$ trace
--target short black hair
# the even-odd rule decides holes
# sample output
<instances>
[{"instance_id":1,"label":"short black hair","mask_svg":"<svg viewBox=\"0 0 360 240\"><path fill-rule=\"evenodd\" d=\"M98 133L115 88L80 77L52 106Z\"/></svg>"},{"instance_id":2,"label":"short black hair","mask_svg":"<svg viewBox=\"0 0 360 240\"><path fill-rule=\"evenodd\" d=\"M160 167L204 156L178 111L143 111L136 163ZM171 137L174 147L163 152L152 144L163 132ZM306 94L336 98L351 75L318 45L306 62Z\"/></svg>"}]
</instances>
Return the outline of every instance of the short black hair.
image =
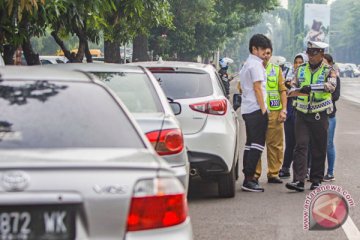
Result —
<instances>
[{"instance_id":1,"label":"short black hair","mask_svg":"<svg viewBox=\"0 0 360 240\"><path fill-rule=\"evenodd\" d=\"M253 47L258 48L265 48L263 49L270 48L272 51L272 45L271 40L264 35L262 34L256 34L252 36L249 43L249 52L252 53L252 49Z\"/></svg>"},{"instance_id":2,"label":"short black hair","mask_svg":"<svg viewBox=\"0 0 360 240\"><path fill-rule=\"evenodd\" d=\"M333 58L330 54L326 53L325 55L324 53L324 58L326 59L328 63L333 64L334 64L334 62Z\"/></svg>"}]
</instances>

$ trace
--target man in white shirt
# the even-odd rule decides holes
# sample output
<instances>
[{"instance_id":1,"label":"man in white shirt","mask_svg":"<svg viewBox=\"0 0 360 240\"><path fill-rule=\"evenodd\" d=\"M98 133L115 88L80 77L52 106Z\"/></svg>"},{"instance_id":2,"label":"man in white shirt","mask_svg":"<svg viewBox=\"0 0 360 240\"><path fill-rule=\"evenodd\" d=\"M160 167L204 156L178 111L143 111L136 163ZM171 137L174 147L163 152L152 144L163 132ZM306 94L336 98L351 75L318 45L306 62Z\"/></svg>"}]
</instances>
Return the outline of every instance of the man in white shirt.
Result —
<instances>
[{"instance_id":1,"label":"man in white shirt","mask_svg":"<svg viewBox=\"0 0 360 240\"><path fill-rule=\"evenodd\" d=\"M242 187L243 191L260 192L264 192L264 190L259 184L255 176L255 170L258 162L264 149L266 133L268 124L268 118L266 102L266 72L262 62L265 58L266 49L272 47L271 41L265 36L261 34L256 34L250 39L249 48L250 54L243 67L240 72L242 95L242 100L241 113L245 123L247 136L243 158L243 171L245 178Z\"/></svg>"}]
</instances>

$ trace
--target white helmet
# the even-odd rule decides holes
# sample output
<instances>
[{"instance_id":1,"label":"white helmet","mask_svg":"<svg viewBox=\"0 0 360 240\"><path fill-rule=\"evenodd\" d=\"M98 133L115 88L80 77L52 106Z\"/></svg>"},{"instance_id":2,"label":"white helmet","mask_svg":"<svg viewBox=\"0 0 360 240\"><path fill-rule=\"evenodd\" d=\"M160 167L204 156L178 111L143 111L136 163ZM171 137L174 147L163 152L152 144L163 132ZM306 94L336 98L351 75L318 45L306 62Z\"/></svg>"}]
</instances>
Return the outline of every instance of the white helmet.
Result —
<instances>
[{"instance_id":1,"label":"white helmet","mask_svg":"<svg viewBox=\"0 0 360 240\"><path fill-rule=\"evenodd\" d=\"M229 65L227 64L230 64L234 62L231 58L224 57L226 58L221 58L219 61L220 66L221 68L225 68Z\"/></svg>"}]
</instances>

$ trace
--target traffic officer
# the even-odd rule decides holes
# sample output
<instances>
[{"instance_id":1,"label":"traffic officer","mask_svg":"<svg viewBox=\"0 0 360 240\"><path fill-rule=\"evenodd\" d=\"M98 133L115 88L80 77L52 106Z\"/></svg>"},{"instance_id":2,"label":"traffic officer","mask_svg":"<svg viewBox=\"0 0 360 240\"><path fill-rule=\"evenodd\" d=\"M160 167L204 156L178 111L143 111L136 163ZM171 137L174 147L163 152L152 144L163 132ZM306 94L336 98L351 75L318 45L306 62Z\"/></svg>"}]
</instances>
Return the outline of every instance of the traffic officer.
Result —
<instances>
[{"instance_id":1,"label":"traffic officer","mask_svg":"<svg viewBox=\"0 0 360 240\"><path fill-rule=\"evenodd\" d=\"M333 110L332 94L336 87L336 72L328 65L323 63L324 51L328 44L321 42L309 41L307 47L307 53L309 58L309 62L301 65L298 69L292 84L292 86L301 88L299 92L302 96L298 95L295 106L297 110L295 124L295 133L296 143L294 152L293 167L294 176L293 177L293 182L285 184L288 189L298 191L304 191L304 182L307 171L307 157L309 142L311 141L310 149L312 160L310 175L310 180L312 183L310 189L313 190L320 186L324 176L325 163L327 147L328 129L328 116Z\"/></svg>"},{"instance_id":2,"label":"traffic officer","mask_svg":"<svg viewBox=\"0 0 360 240\"><path fill-rule=\"evenodd\" d=\"M266 85L267 97L266 101L269 112L268 117L268 126L266 136L267 158L268 171L267 172L268 183L282 183L282 181L279 177L279 172L283 162L284 146L284 132L283 123L286 119L287 110L287 96L286 92L287 88L285 86L282 71L279 65L274 64L269 61L272 56L272 47L266 49L265 57L263 64L266 70L267 78ZM262 167L261 158L256 167L256 178L260 178Z\"/></svg>"}]
</instances>

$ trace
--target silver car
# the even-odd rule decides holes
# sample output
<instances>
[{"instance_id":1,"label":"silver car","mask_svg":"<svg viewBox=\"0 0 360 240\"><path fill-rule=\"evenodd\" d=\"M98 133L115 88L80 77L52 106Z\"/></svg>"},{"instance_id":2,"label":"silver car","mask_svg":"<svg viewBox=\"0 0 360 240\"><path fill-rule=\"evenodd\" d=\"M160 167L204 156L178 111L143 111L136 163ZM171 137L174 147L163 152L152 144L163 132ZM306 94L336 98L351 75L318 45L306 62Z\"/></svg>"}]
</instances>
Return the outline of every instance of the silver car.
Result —
<instances>
[{"instance_id":1,"label":"silver car","mask_svg":"<svg viewBox=\"0 0 360 240\"><path fill-rule=\"evenodd\" d=\"M158 154L164 158L170 165L179 179L187 190L189 178L189 163L186 149L184 145L183 136L179 123L174 114L173 108L178 115L181 111L180 104L166 98L165 94L151 73L147 70L141 67L116 64L111 64L97 63L95 64L81 63L73 64L52 65L47 67L60 69L84 71L95 75L115 92L121 99L129 110L133 115L147 137L154 147Z\"/></svg>"},{"instance_id":2,"label":"silver car","mask_svg":"<svg viewBox=\"0 0 360 240\"><path fill-rule=\"evenodd\" d=\"M185 189L164 160L158 156L118 97L102 83L88 75L78 72L55 71L50 69L25 67L2 67L0 72L0 239L52 239L56 240L71 239L124 239L128 240L163 239L192 239L192 230L190 220L188 216Z\"/></svg>"},{"instance_id":3,"label":"silver car","mask_svg":"<svg viewBox=\"0 0 360 240\"><path fill-rule=\"evenodd\" d=\"M238 117L231 104L227 98L224 87L220 78L213 66L199 63L181 62L168 62L160 61L158 62L150 62L134 63L148 68L154 75L163 89L167 97L171 98L180 103L182 107L182 112L177 117L182 127L184 135L185 143L188 148L188 153L192 175L199 175L204 179L214 180L218 182L219 195L222 197L234 197L236 192L235 183L238 178L239 166L238 162L239 156L239 126Z\"/></svg>"}]
</instances>

